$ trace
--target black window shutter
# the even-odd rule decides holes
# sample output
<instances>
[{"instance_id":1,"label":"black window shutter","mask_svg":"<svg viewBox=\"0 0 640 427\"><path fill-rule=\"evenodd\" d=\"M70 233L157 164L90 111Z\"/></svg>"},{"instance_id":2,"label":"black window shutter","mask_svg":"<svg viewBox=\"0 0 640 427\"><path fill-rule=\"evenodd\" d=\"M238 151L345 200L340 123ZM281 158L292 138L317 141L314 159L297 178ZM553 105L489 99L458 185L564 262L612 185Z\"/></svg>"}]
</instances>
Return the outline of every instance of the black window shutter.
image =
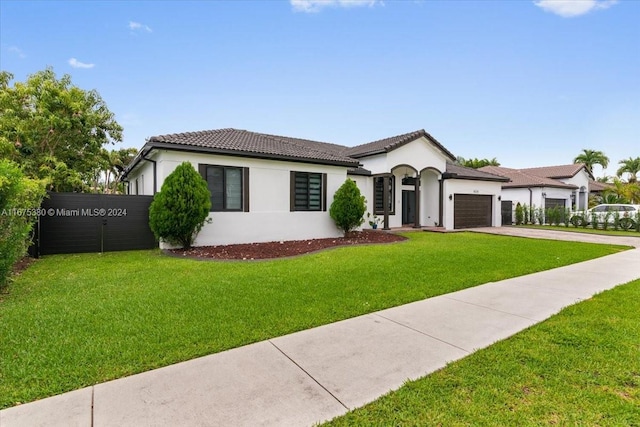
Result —
<instances>
[{"instance_id":1,"label":"black window shutter","mask_svg":"<svg viewBox=\"0 0 640 427\"><path fill-rule=\"evenodd\" d=\"M243 210L244 212L248 212L250 211L249 202L249 168L244 166L243 171Z\"/></svg>"},{"instance_id":2,"label":"black window shutter","mask_svg":"<svg viewBox=\"0 0 640 427\"><path fill-rule=\"evenodd\" d=\"M327 174L323 172L322 177L322 209L323 211L327 211Z\"/></svg>"},{"instance_id":3,"label":"black window shutter","mask_svg":"<svg viewBox=\"0 0 640 427\"><path fill-rule=\"evenodd\" d=\"M295 177L296 173L294 171L290 171L290 210L291 212L295 211Z\"/></svg>"}]
</instances>

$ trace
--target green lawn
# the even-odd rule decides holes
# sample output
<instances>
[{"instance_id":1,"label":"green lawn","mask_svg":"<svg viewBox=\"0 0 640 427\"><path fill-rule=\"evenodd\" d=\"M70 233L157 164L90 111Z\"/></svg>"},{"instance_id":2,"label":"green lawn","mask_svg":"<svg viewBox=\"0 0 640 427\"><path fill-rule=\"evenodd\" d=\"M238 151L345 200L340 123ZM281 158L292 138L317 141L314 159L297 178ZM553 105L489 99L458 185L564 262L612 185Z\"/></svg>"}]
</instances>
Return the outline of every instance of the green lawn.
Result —
<instances>
[{"instance_id":1,"label":"green lawn","mask_svg":"<svg viewBox=\"0 0 640 427\"><path fill-rule=\"evenodd\" d=\"M621 247L465 233L446 234L414 232L406 234L411 239L398 244L341 248L296 258L261 262L203 262L164 256L158 251L48 256L38 261L16 279L0 302L0 407L6 407L108 380L331 322L488 282L560 266L620 251Z\"/></svg>"},{"instance_id":2,"label":"green lawn","mask_svg":"<svg viewBox=\"0 0 640 427\"><path fill-rule=\"evenodd\" d=\"M640 280L597 295L592 299L567 308L557 315L514 336L449 365L427 377L414 381L370 404L332 421L327 426L394 425L413 426L531 426L550 425L573 426L640 426Z\"/></svg>"}]
</instances>

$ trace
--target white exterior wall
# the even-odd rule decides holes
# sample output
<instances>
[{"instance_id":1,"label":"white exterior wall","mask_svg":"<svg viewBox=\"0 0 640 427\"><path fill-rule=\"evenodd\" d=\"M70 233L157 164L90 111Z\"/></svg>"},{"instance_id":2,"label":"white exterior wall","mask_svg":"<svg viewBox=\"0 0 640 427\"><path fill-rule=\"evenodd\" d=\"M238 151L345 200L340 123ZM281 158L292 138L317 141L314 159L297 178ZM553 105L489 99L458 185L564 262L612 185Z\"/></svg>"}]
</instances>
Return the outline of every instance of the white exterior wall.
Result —
<instances>
[{"instance_id":1,"label":"white exterior wall","mask_svg":"<svg viewBox=\"0 0 640 427\"><path fill-rule=\"evenodd\" d=\"M434 171L426 171L422 173L421 180L421 191L420 212L421 216L420 221L421 225L426 226L434 226L439 225L440 185L440 174L438 174Z\"/></svg>"},{"instance_id":2,"label":"white exterior wall","mask_svg":"<svg viewBox=\"0 0 640 427\"><path fill-rule=\"evenodd\" d=\"M386 153L379 154L359 159L365 169L369 170L373 174L387 173L393 168L399 165L409 165L419 171L429 167L434 168L442 172L446 169L446 157L427 140L422 137L418 139Z\"/></svg>"},{"instance_id":3,"label":"white exterior wall","mask_svg":"<svg viewBox=\"0 0 640 427\"><path fill-rule=\"evenodd\" d=\"M423 170L429 167L434 168L442 172L446 170L446 157L427 140L423 137L415 141L406 144L387 153L387 162L390 169L396 166L404 164L410 165L419 171ZM366 165L364 167L368 169Z\"/></svg>"},{"instance_id":4,"label":"white exterior wall","mask_svg":"<svg viewBox=\"0 0 640 427\"><path fill-rule=\"evenodd\" d=\"M449 195L461 194L482 195L493 195L492 207L493 209L492 218L492 226L497 227L501 226L501 201L497 200L501 193L502 182L481 181L454 179L445 179L443 185L443 225L446 230L454 230L454 200L449 200Z\"/></svg>"},{"instance_id":5,"label":"white exterior wall","mask_svg":"<svg viewBox=\"0 0 640 427\"><path fill-rule=\"evenodd\" d=\"M129 176L129 194L134 195L154 195L153 186L153 163L148 161L143 160L136 169L134 173ZM138 184L137 187L138 190L136 194L136 179Z\"/></svg>"},{"instance_id":6,"label":"white exterior wall","mask_svg":"<svg viewBox=\"0 0 640 427\"><path fill-rule=\"evenodd\" d=\"M589 193L589 182L590 178L587 172L583 169L573 177L564 179L559 179L559 181L577 186L579 188L584 187Z\"/></svg>"},{"instance_id":7,"label":"white exterior wall","mask_svg":"<svg viewBox=\"0 0 640 427\"><path fill-rule=\"evenodd\" d=\"M590 178L587 172L583 169L573 177L565 179L560 179L560 181L577 186L579 188L574 191L578 211L583 207L584 209L588 208L588 197L590 193L589 182ZM581 207L579 203L583 203L584 206ZM581 196L583 198L582 202L580 200ZM580 192L582 188L584 191ZM571 203L569 201L569 206Z\"/></svg>"},{"instance_id":8,"label":"white exterior wall","mask_svg":"<svg viewBox=\"0 0 640 427\"><path fill-rule=\"evenodd\" d=\"M571 201L571 195L574 190L548 187L532 187L530 192L528 188L506 188L502 190L502 200L506 201L509 200L513 202L513 209L515 210L517 203L531 207L538 208L545 208L545 198L560 199L566 199L565 206L570 207ZM543 197L543 193L545 193L545 197Z\"/></svg>"},{"instance_id":9,"label":"white exterior wall","mask_svg":"<svg viewBox=\"0 0 640 427\"><path fill-rule=\"evenodd\" d=\"M387 153L379 154L359 159L364 168L370 170L373 175L377 174L388 173L392 170L395 177L394 214L389 216L389 227L402 227L402 190L416 190L412 185L402 186L402 180L406 171L411 176L415 176L415 171L421 172L419 220L421 225L430 226L436 225L439 220L439 174L432 170L424 170L428 168L435 169L441 173L446 170L446 156L436 148L426 138L422 137ZM359 184L361 190L369 202L368 211L373 213L373 181L370 177L370 185L365 189ZM407 165L414 169L400 167L394 170L393 169L402 165Z\"/></svg>"},{"instance_id":10,"label":"white exterior wall","mask_svg":"<svg viewBox=\"0 0 640 427\"><path fill-rule=\"evenodd\" d=\"M366 209L364 217L365 221L359 229L366 229L371 228L368 222L373 216L374 211L373 190L373 180L370 176L354 175L348 175L348 177L354 181L358 187L361 193L365 197L366 205ZM371 213L371 218L367 218L367 213ZM382 219L379 215L380 220L379 227L381 227Z\"/></svg>"},{"instance_id":11,"label":"white exterior wall","mask_svg":"<svg viewBox=\"0 0 640 427\"><path fill-rule=\"evenodd\" d=\"M338 237L343 235L329 215L328 209L332 202L334 194L346 179L346 167L322 165L292 162L163 150L158 150L156 155L158 180L157 187L159 192L164 180L181 162L188 161L198 170L198 164L223 165L249 168L249 200L250 212L211 212L208 217L212 219L212 224L206 224L196 238L193 246L199 246L322 238ZM311 212L290 212L290 171L321 173L327 173L327 211ZM139 175L137 170L130 175L132 182ZM147 180L145 173L145 187L148 179L153 186L151 174ZM146 169L140 168L141 172Z\"/></svg>"}]
</instances>

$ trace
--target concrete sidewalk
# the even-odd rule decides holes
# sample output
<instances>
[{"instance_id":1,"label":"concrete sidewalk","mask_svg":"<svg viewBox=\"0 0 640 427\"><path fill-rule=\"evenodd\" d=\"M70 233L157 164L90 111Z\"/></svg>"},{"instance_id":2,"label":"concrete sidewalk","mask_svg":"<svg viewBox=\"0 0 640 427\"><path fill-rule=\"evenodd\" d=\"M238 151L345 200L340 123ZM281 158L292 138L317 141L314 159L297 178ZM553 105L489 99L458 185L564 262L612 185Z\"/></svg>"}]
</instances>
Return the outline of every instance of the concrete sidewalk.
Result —
<instances>
[{"instance_id":1,"label":"concrete sidewalk","mask_svg":"<svg viewBox=\"0 0 640 427\"><path fill-rule=\"evenodd\" d=\"M406 380L419 378L471 353L516 333L555 314L563 308L621 284L640 278L640 248L590 261L475 287L238 348L0 411L0 426L194 426L242 425L305 426L327 420L372 401L391 390L399 388ZM606 242L625 244L614 238Z\"/></svg>"}]
</instances>

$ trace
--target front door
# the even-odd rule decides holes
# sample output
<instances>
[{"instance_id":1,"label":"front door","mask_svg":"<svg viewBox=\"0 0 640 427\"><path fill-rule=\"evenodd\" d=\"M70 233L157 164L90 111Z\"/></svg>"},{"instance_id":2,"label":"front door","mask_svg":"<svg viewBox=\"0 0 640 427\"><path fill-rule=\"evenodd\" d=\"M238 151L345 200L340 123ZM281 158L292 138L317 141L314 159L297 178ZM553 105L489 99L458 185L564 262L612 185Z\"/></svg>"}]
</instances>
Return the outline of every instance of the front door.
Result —
<instances>
[{"instance_id":1,"label":"front door","mask_svg":"<svg viewBox=\"0 0 640 427\"><path fill-rule=\"evenodd\" d=\"M414 224L415 220L415 191L411 190L402 190L402 224Z\"/></svg>"}]
</instances>

